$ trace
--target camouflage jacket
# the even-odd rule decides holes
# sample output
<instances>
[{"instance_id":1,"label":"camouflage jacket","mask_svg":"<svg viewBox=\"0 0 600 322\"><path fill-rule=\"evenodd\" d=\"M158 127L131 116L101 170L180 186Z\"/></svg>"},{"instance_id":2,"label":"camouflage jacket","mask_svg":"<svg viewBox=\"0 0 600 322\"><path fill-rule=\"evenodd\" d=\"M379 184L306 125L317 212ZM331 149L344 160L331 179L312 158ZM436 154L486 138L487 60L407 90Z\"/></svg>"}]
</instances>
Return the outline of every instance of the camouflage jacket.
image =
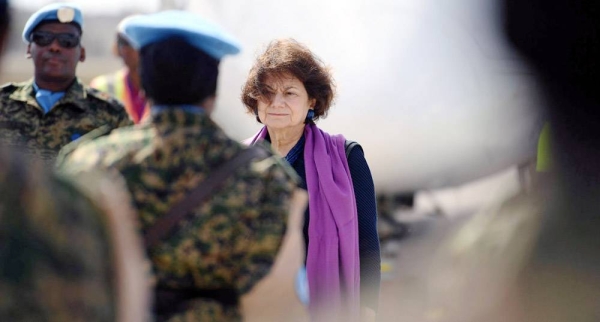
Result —
<instances>
[{"instance_id":1,"label":"camouflage jacket","mask_svg":"<svg viewBox=\"0 0 600 322\"><path fill-rule=\"evenodd\" d=\"M30 165L4 148L0 149L0 321L115 321L115 306L113 258L111 254L109 238L104 219L99 210L67 179L51 174L40 162Z\"/></svg>"},{"instance_id":2,"label":"camouflage jacket","mask_svg":"<svg viewBox=\"0 0 600 322\"><path fill-rule=\"evenodd\" d=\"M23 83L10 83L0 88L0 145L20 147L27 153L51 163L63 146L96 128L104 127L107 132L118 127L132 124L126 112L121 104L109 95L83 85L78 79L67 89L66 93L46 115L35 99L35 93L33 79Z\"/></svg>"},{"instance_id":3,"label":"camouflage jacket","mask_svg":"<svg viewBox=\"0 0 600 322\"><path fill-rule=\"evenodd\" d=\"M290 195L296 185L293 170L282 163L281 158L273 156L239 168L217 191L168 237L153 249L148 250L153 265L158 287L173 290L209 290L232 289L240 295L249 291L270 270L285 232ZM245 147L230 138L204 113L190 113L178 108L153 114L144 124L128 128L115 130L108 136L82 143L66 157L61 169L76 174L97 167L118 169L126 180L138 211L140 228L143 233L160 217L181 200L209 174ZM172 317L169 321L235 321L240 319L239 307L232 305L224 305L209 298L197 298L188 303L187 308Z\"/></svg>"}]
</instances>

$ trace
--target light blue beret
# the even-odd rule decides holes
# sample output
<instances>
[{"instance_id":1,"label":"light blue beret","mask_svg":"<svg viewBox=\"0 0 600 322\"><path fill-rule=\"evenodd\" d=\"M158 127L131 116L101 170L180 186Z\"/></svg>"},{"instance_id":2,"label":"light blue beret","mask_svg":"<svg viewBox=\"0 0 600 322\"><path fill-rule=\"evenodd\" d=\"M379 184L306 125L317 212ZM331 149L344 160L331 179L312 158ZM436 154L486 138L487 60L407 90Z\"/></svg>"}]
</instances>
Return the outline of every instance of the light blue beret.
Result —
<instances>
[{"instance_id":1,"label":"light blue beret","mask_svg":"<svg viewBox=\"0 0 600 322\"><path fill-rule=\"evenodd\" d=\"M25 25L22 36L24 41L29 44L30 40L30 36L34 29L41 23L45 21L57 21L63 23L75 23L83 30L83 17L80 9L75 5L68 3L53 3L43 7L32 15L28 20Z\"/></svg>"},{"instance_id":2,"label":"light blue beret","mask_svg":"<svg viewBox=\"0 0 600 322\"><path fill-rule=\"evenodd\" d=\"M226 55L233 55L239 53L240 47L238 41L226 33L218 26L193 13L177 10L170 10L157 13L132 17L126 21L122 27L125 33L130 39L134 48L140 49L147 45L173 37L181 37L195 47L203 51L214 58L220 60Z\"/></svg>"},{"instance_id":3,"label":"light blue beret","mask_svg":"<svg viewBox=\"0 0 600 322\"><path fill-rule=\"evenodd\" d=\"M125 26L127 26L129 20L130 20L141 15L139 14L133 14L135 15L130 15L122 19L117 26L117 33L126 40L127 40L128 43L132 44L133 42L128 35L125 30Z\"/></svg>"}]
</instances>

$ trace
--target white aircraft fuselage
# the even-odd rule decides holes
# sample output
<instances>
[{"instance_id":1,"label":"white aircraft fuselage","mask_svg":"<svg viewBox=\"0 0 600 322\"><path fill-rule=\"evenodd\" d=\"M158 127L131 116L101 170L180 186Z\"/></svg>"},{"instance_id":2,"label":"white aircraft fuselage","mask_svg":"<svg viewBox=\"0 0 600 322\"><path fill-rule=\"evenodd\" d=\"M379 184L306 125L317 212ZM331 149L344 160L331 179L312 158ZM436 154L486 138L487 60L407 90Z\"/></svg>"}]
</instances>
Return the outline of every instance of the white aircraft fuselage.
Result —
<instances>
[{"instance_id":1,"label":"white aircraft fuselage","mask_svg":"<svg viewBox=\"0 0 600 322\"><path fill-rule=\"evenodd\" d=\"M387 194L409 193L425 189L433 189L461 184L525 162L535 156L535 146L542 119L537 110L537 98L531 76L507 46L501 34L498 12L493 1L467 0L438 1L432 0L384 0L362 1L323 0L283 1L249 0L239 1L201 0L189 2L188 9L215 21L240 40L244 51L239 55L222 62L215 120L233 137L241 140L254 134L260 127L253 115L246 114L240 99L240 90L257 54L273 39L291 37L307 45L331 68L338 87L338 97L327 118L317 122L321 128L333 134L341 133L361 144L374 177L377 192Z\"/></svg>"}]
</instances>

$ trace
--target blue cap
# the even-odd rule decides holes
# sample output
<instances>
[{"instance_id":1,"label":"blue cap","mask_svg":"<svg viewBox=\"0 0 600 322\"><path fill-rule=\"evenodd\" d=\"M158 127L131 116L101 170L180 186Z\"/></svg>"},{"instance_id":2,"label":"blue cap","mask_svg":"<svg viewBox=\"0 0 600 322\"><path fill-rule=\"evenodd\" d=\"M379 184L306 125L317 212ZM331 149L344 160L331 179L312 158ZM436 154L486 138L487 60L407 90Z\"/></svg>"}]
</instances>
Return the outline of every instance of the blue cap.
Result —
<instances>
[{"instance_id":1,"label":"blue cap","mask_svg":"<svg viewBox=\"0 0 600 322\"><path fill-rule=\"evenodd\" d=\"M125 26L129 23L127 22L132 19L140 16L140 14L133 14L135 15L130 15L122 19L117 26L117 33L126 40L127 40L128 43L132 44L133 42L128 35L125 30Z\"/></svg>"},{"instance_id":2,"label":"blue cap","mask_svg":"<svg viewBox=\"0 0 600 322\"><path fill-rule=\"evenodd\" d=\"M147 45L161 41L171 37L181 37L193 46L201 50L219 61L226 55L233 55L239 53L240 47L239 42L216 25L195 14L189 12L176 10L170 10L152 14L144 15L133 17L125 22L123 28L125 34L131 39L133 47L139 50Z\"/></svg>"},{"instance_id":3,"label":"blue cap","mask_svg":"<svg viewBox=\"0 0 600 322\"><path fill-rule=\"evenodd\" d=\"M32 15L28 20L25 25L22 36L24 41L29 44L30 40L30 36L34 29L41 23L45 21L55 21L63 23L76 23L82 30L83 26L83 17L80 9L75 5L68 3L53 3L43 7Z\"/></svg>"}]
</instances>

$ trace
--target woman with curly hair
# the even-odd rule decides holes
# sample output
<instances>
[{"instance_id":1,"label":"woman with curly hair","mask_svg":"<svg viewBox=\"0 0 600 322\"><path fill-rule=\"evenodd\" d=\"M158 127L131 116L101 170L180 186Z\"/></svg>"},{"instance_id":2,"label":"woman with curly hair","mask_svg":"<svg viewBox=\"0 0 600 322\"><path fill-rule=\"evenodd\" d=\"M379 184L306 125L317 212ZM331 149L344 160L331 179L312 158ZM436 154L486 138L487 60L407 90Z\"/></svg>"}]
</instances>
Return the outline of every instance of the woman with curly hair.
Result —
<instances>
[{"instance_id":1,"label":"woman with curly hair","mask_svg":"<svg viewBox=\"0 0 600 322\"><path fill-rule=\"evenodd\" d=\"M307 47L291 38L272 41L258 58L250 71L242 93L242 100L247 109L264 127L246 142L250 144L263 140L269 141L275 151L287 160L301 178L301 186L308 191L309 201L303 229L306 251L306 273L309 289L309 309L313 321L355 320L360 316L362 321L374 321L378 305L380 281L380 251L377 227L377 214L373 180L362 149L359 145L347 140L341 135L331 135L320 129L314 122L326 116L335 96L335 85L330 71Z\"/></svg>"}]
</instances>

